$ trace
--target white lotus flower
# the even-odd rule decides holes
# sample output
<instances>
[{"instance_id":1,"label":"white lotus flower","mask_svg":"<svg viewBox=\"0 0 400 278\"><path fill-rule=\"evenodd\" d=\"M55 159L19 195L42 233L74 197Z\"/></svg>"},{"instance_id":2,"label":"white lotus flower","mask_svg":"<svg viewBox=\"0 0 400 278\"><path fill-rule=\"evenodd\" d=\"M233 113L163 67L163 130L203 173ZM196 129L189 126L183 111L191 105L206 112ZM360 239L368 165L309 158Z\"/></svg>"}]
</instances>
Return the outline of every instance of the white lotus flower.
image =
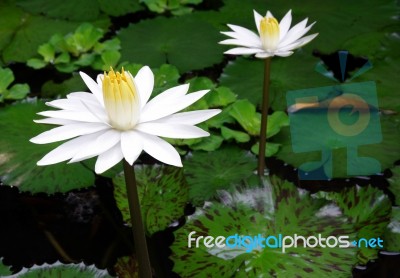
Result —
<instances>
[{"instance_id":1,"label":"white lotus flower","mask_svg":"<svg viewBox=\"0 0 400 278\"><path fill-rule=\"evenodd\" d=\"M228 25L234 32L220 32L232 38L220 42L220 44L234 45L241 46L224 52L225 54L244 55L254 54L258 58L265 58L275 56L280 56L285 57L293 54L293 50L301 47L309 42L316 37L318 33L303 37L311 28L315 23L315 22L307 26L307 18L291 28L290 27L292 19L291 10L278 22L268 10L265 17L263 17L255 11L254 12L255 21L259 35L248 29L243 27L229 24Z\"/></svg>"},{"instance_id":2,"label":"white lotus flower","mask_svg":"<svg viewBox=\"0 0 400 278\"><path fill-rule=\"evenodd\" d=\"M80 72L82 78L92 93L76 92L68 94L67 98L55 100L45 104L62 110L38 112L38 114L49 118L34 121L38 123L61 125L34 137L30 141L37 144L45 144L70 139L43 157L37 164L46 165L58 163L63 161L76 162L98 156L95 167L96 173L102 173L116 164L124 158L131 166L143 150L156 159L167 164L182 167L181 159L177 151L168 143L157 136L173 138L196 138L209 136L209 133L195 126L219 113L218 109L195 111L176 113L194 103L206 94L208 90L199 91L187 94L189 84L181 85L167 90L149 101L154 86L154 76L149 67L144 66L134 78L128 71L116 72L112 70L108 73L97 75L97 83L84 73Z\"/></svg>"}]
</instances>

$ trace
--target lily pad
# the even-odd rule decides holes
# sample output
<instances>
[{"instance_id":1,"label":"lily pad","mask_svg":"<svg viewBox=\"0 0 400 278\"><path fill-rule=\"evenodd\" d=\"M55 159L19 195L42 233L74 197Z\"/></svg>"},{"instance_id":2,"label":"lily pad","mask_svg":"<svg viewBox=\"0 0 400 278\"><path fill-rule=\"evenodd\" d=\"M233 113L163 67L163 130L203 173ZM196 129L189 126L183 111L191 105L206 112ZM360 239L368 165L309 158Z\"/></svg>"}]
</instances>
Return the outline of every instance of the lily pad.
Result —
<instances>
[{"instance_id":1,"label":"lily pad","mask_svg":"<svg viewBox=\"0 0 400 278\"><path fill-rule=\"evenodd\" d=\"M298 243L298 248L289 248L283 251L278 245L273 246L275 240L269 241L270 247L253 246L250 242L244 246L227 246L219 248L214 245L208 248L201 244L196 248L195 241L190 242L192 247L188 247L188 236L193 230L192 238L211 236L222 236L226 238L230 236L250 236L249 240L255 243L254 237L262 236L266 238L270 236L289 236L300 235L305 237L319 234L323 237L345 235L352 236L352 226L340 212L335 205L326 200L311 198L309 194L300 191L291 183L272 178L271 184L265 180L261 181L264 186L250 189L244 188L233 194L225 192L220 193L220 200L211 202L188 218L185 226L175 232L175 241L171 247L174 264L173 270L184 277L212 277L216 272L221 277L338 277L351 277L352 266L356 263L356 248L341 248L337 247L325 248L318 246L311 248L305 248L304 244Z\"/></svg>"},{"instance_id":2,"label":"lily pad","mask_svg":"<svg viewBox=\"0 0 400 278\"><path fill-rule=\"evenodd\" d=\"M288 58L273 57L271 65L270 88L270 105L273 110L278 111L282 111L286 110L286 93L291 90L303 89L331 85L333 82L317 73L314 69L318 59L299 51ZM225 67L220 79L220 85L228 87L241 99L248 99L254 104L260 107L262 99L263 83L264 73L263 60L257 59L246 59L241 57L231 62Z\"/></svg>"},{"instance_id":3,"label":"lily pad","mask_svg":"<svg viewBox=\"0 0 400 278\"><path fill-rule=\"evenodd\" d=\"M135 165L135 172L144 224L147 232L150 235L158 231L164 230L166 228L183 215L185 206L188 201L188 189L182 168L168 166L152 165L154 166ZM114 191L114 195L118 206L126 223L130 224L130 216L124 176L122 174L115 177L113 181L115 187Z\"/></svg>"},{"instance_id":4,"label":"lily pad","mask_svg":"<svg viewBox=\"0 0 400 278\"><path fill-rule=\"evenodd\" d=\"M184 167L186 177L189 185L189 193L190 199L195 205L200 205L205 201L209 200L216 196L218 190L228 190L233 188L233 186L250 176L256 168L256 160L254 156L236 147L224 147L212 152L204 152L196 151L184 162L185 168Z\"/></svg>"},{"instance_id":5,"label":"lily pad","mask_svg":"<svg viewBox=\"0 0 400 278\"><path fill-rule=\"evenodd\" d=\"M385 251L396 252L400 252L400 208L398 207L393 207L392 210L392 214L390 222L386 229L383 237L384 241L384 249Z\"/></svg>"},{"instance_id":6,"label":"lily pad","mask_svg":"<svg viewBox=\"0 0 400 278\"><path fill-rule=\"evenodd\" d=\"M380 163L381 170L387 169L392 167L394 162L398 160L400 152L400 146L398 143L400 139L400 115L382 115L380 118L381 129L383 138L381 143L363 145L359 145L357 149L357 156L360 157L372 158ZM297 168L306 163L313 162L322 162L320 163L315 163L315 167L308 171L316 170L320 166L326 166L328 162L321 161L321 151L317 151L297 153L293 153L290 131L288 127L283 127L279 134L272 138L273 142L282 144L281 150L278 152L277 157L292 165ZM348 158L346 148L332 148L332 177L348 177L346 163ZM327 147L330 149L332 146L322 144L331 144L332 142L327 141L324 143L319 139L324 137L320 130L310 125L305 124L303 128L308 130L309 138L307 143L311 146L321 146L321 150ZM372 171L366 172L372 167L365 167L361 170L365 171L362 175L371 175L377 173ZM367 138L361 139L360 142L368 142Z\"/></svg>"},{"instance_id":7,"label":"lily pad","mask_svg":"<svg viewBox=\"0 0 400 278\"><path fill-rule=\"evenodd\" d=\"M392 170L393 176L388 179L389 183L389 190L394 194L395 198L395 203L396 205L400 205L400 166L396 166L390 169Z\"/></svg>"},{"instance_id":8,"label":"lily pad","mask_svg":"<svg viewBox=\"0 0 400 278\"><path fill-rule=\"evenodd\" d=\"M70 277L72 278L85 277L108 278L113 277L108 274L107 270L101 270L97 268L93 265L88 266L83 263L77 264L64 264L57 262L53 264L44 264L39 266L35 265L29 268L24 268L19 272L14 275L8 277L12 278L16 277L29 278L34 278L38 277L45 278Z\"/></svg>"},{"instance_id":9,"label":"lily pad","mask_svg":"<svg viewBox=\"0 0 400 278\"><path fill-rule=\"evenodd\" d=\"M382 238L387 225L389 224L391 213L391 203L388 197L380 190L371 186L364 187L354 186L356 187L346 188L339 193L326 193L324 197L334 201L343 212L344 215L348 217L354 225L354 227L357 232L357 239L364 238L368 240L372 238ZM366 247L364 245L360 245L357 255L359 263L365 265L370 260L377 259L379 249ZM386 246L387 242L384 242L384 246Z\"/></svg>"},{"instance_id":10,"label":"lily pad","mask_svg":"<svg viewBox=\"0 0 400 278\"><path fill-rule=\"evenodd\" d=\"M13 274L12 273L9 266L4 265L2 261L3 261L3 258L0 258L0 275L3 277L9 275Z\"/></svg>"},{"instance_id":11,"label":"lily pad","mask_svg":"<svg viewBox=\"0 0 400 278\"><path fill-rule=\"evenodd\" d=\"M165 63L170 63L176 66L181 73L186 72L190 70L201 69L222 61L223 56L222 51L222 47L217 44L219 39L218 32L214 27L205 22L193 19L189 16L183 16L178 18L157 18L150 20L145 20L121 30L118 35L121 41L122 55L122 60L131 61L148 65L152 67L157 67Z\"/></svg>"},{"instance_id":12,"label":"lily pad","mask_svg":"<svg viewBox=\"0 0 400 278\"><path fill-rule=\"evenodd\" d=\"M22 191L28 191L33 193L44 192L50 194L57 192L66 192L70 190L87 187L94 184L94 173L79 163L70 164L62 163L46 166L37 166L36 162L40 160L45 154L60 144L58 143L39 145L29 142L29 139L49 129L50 125L37 124L32 121L39 117L35 114L46 109L45 105L39 101L35 103L26 103L5 107L0 110L0 128L2 131L2 135L0 139L0 176L3 183L12 186L16 186Z\"/></svg>"}]
</instances>

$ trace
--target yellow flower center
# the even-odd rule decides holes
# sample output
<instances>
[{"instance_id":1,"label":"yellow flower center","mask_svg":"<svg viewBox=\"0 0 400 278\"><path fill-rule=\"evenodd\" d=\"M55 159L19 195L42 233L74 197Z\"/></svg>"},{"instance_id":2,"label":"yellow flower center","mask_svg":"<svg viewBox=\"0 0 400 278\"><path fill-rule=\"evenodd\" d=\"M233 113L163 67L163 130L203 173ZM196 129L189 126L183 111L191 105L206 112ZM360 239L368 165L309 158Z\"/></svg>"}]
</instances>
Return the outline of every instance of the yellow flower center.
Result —
<instances>
[{"instance_id":1,"label":"yellow flower center","mask_svg":"<svg viewBox=\"0 0 400 278\"><path fill-rule=\"evenodd\" d=\"M111 67L107 75L105 71L102 84L104 104L111 126L119 130L128 130L133 128L136 124L139 118L140 97L133 77L122 69L121 73L119 72L114 72Z\"/></svg>"},{"instance_id":2,"label":"yellow flower center","mask_svg":"<svg viewBox=\"0 0 400 278\"><path fill-rule=\"evenodd\" d=\"M261 19L260 26L260 36L263 48L267 51L274 51L276 50L278 46L280 33L280 29L278 21L273 17L265 17Z\"/></svg>"}]
</instances>

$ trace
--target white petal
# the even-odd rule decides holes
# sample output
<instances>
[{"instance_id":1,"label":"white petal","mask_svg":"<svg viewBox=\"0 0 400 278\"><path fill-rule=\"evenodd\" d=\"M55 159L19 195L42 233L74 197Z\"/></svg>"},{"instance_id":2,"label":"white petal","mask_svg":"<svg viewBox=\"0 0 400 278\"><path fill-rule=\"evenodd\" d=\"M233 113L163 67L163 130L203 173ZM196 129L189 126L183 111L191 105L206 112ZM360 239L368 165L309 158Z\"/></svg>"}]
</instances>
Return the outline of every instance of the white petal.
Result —
<instances>
[{"instance_id":1,"label":"white petal","mask_svg":"<svg viewBox=\"0 0 400 278\"><path fill-rule=\"evenodd\" d=\"M266 16L268 18L274 17L270 11L267 11Z\"/></svg>"},{"instance_id":2,"label":"white petal","mask_svg":"<svg viewBox=\"0 0 400 278\"><path fill-rule=\"evenodd\" d=\"M42 133L35 137L29 140L33 143L40 144L45 144L64 140L79 136L96 132L110 128L107 125L99 123L73 123L75 124L70 124L63 126L54 128L48 131Z\"/></svg>"},{"instance_id":3,"label":"white petal","mask_svg":"<svg viewBox=\"0 0 400 278\"><path fill-rule=\"evenodd\" d=\"M102 86L98 86L100 85L93 80L93 79L83 72L79 72L81 77L87 86L102 106L104 106L104 103L102 90Z\"/></svg>"},{"instance_id":4,"label":"white petal","mask_svg":"<svg viewBox=\"0 0 400 278\"><path fill-rule=\"evenodd\" d=\"M280 40L282 40L285 36L290 28L291 23L292 19L291 10L289 10L285 16L282 19L279 24L280 30Z\"/></svg>"},{"instance_id":5,"label":"white petal","mask_svg":"<svg viewBox=\"0 0 400 278\"><path fill-rule=\"evenodd\" d=\"M256 47L261 48L261 42L260 40L259 44L255 45L254 44L247 41L240 40L236 39L229 39L219 42L219 44L231 45L235 45L247 47Z\"/></svg>"},{"instance_id":6,"label":"white petal","mask_svg":"<svg viewBox=\"0 0 400 278\"><path fill-rule=\"evenodd\" d=\"M102 83L104 78L104 74L98 74L96 80L97 83L100 88L102 88Z\"/></svg>"},{"instance_id":7,"label":"white petal","mask_svg":"<svg viewBox=\"0 0 400 278\"><path fill-rule=\"evenodd\" d=\"M87 101L91 101L97 103L98 103L97 98L93 94L85 92L75 92L68 94L66 97L69 99L81 99Z\"/></svg>"},{"instance_id":8,"label":"white petal","mask_svg":"<svg viewBox=\"0 0 400 278\"><path fill-rule=\"evenodd\" d=\"M295 52L291 51L278 51L274 53L274 55L283 57L287 57L293 54Z\"/></svg>"},{"instance_id":9,"label":"white petal","mask_svg":"<svg viewBox=\"0 0 400 278\"><path fill-rule=\"evenodd\" d=\"M42 116L69 120L83 122L97 123L101 122L97 117L93 116L93 114L88 111L76 111L62 110L58 110L56 111L44 111L37 113L37 114Z\"/></svg>"},{"instance_id":10,"label":"white petal","mask_svg":"<svg viewBox=\"0 0 400 278\"><path fill-rule=\"evenodd\" d=\"M99 122L102 122L108 125L109 125L109 121L108 116L104 107L99 106L101 105L96 105L90 102L86 102L82 100L81 103L89 113L91 113L93 117L97 118Z\"/></svg>"},{"instance_id":11,"label":"white petal","mask_svg":"<svg viewBox=\"0 0 400 278\"><path fill-rule=\"evenodd\" d=\"M222 111L219 109L211 109L207 110L201 110L185 112L177 113L157 120L154 122L161 123L180 124L191 125L195 125L202 122L207 120L212 117L220 113Z\"/></svg>"},{"instance_id":12,"label":"white petal","mask_svg":"<svg viewBox=\"0 0 400 278\"><path fill-rule=\"evenodd\" d=\"M151 121L159 119L175 113L189 106L198 100L210 91L208 90L201 91L195 92L176 99L171 98L164 100L164 98L153 99L143 108L142 113L140 117L139 123Z\"/></svg>"},{"instance_id":13,"label":"white petal","mask_svg":"<svg viewBox=\"0 0 400 278\"><path fill-rule=\"evenodd\" d=\"M307 20L309 19L306 19L299 23L289 30L285 37L280 42L278 46L278 50L281 47L283 47L292 43L293 43L307 33L315 23L315 22L310 25L307 27L306 28Z\"/></svg>"},{"instance_id":14,"label":"white petal","mask_svg":"<svg viewBox=\"0 0 400 278\"><path fill-rule=\"evenodd\" d=\"M52 118L44 118L46 119L32 120L36 123L47 124L61 125L65 125L75 123L79 123L76 121L68 120L64 119Z\"/></svg>"},{"instance_id":15,"label":"white petal","mask_svg":"<svg viewBox=\"0 0 400 278\"><path fill-rule=\"evenodd\" d=\"M185 84L177 86L176 86L169 89L163 92L152 99L145 105L149 107L151 106L155 103L159 103L168 102L172 100L176 100L185 96L189 88L190 84Z\"/></svg>"},{"instance_id":16,"label":"white petal","mask_svg":"<svg viewBox=\"0 0 400 278\"><path fill-rule=\"evenodd\" d=\"M134 79L135 83L138 88L139 93L141 101L141 109L147 103L150 97L153 90L154 84L154 77L153 73L149 67L145 66L141 68L137 74Z\"/></svg>"},{"instance_id":17,"label":"white petal","mask_svg":"<svg viewBox=\"0 0 400 278\"><path fill-rule=\"evenodd\" d=\"M263 17L264 16L262 16L257 12L254 10L253 9L255 22L259 35L260 33L260 24Z\"/></svg>"},{"instance_id":18,"label":"white petal","mask_svg":"<svg viewBox=\"0 0 400 278\"><path fill-rule=\"evenodd\" d=\"M150 122L148 123L143 123L136 126L135 129L144 133L150 134L163 137L172 138L185 139L189 139L209 136L210 134L198 127L189 125L178 124L174 124L158 123Z\"/></svg>"},{"instance_id":19,"label":"white petal","mask_svg":"<svg viewBox=\"0 0 400 278\"><path fill-rule=\"evenodd\" d=\"M144 151L156 159L166 164L173 165L178 167L182 167L181 159L179 154L172 145L154 135L146 134L139 132L138 131L138 135L142 138L143 146Z\"/></svg>"},{"instance_id":20,"label":"white petal","mask_svg":"<svg viewBox=\"0 0 400 278\"><path fill-rule=\"evenodd\" d=\"M71 159L78 151L85 148L89 145L104 131L96 133L80 136L64 143L44 156L41 160L37 162L37 165L41 166L45 165L49 165L57 163Z\"/></svg>"},{"instance_id":21,"label":"white petal","mask_svg":"<svg viewBox=\"0 0 400 278\"><path fill-rule=\"evenodd\" d=\"M257 53L255 56L255 57L263 59L263 58L272 57L274 56L274 53L270 53L265 52L261 53Z\"/></svg>"},{"instance_id":22,"label":"white petal","mask_svg":"<svg viewBox=\"0 0 400 278\"><path fill-rule=\"evenodd\" d=\"M248 55L252 54L261 53L265 51L265 50L257 48L251 48L237 47L239 48L234 48L229 50L223 53L226 53L224 54L239 55Z\"/></svg>"},{"instance_id":23,"label":"white petal","mask_svg":"<svg viewBox=\"0 0 400 278\"><path fill-rule=\"evenodd\" d=\"M142 138L134 131L126 131L121 134L121 146L122 152L126 161L131 165L134 163L141 153L143 149L143 147Z\"/></svg>"},{"instance_id":24,"label":"white petal","mask_svg":"<svg viewBox=\"0 0 400 278\"><path fill-rule=\"evenodd\" d=\"M120 142L121 138L121 132L113 129L110 129L104 132L94 140L92 142L87 148L83 149L79 152L74 155L71 160L70 163L81 161L98 155L107 151L113 147Z\"/></svg>"},{"instance_id":25,"label":"white petal","mask_svg":"<svg viewBox=\"0 0 400 278\"><path fill-rule=\"evenodd\" d=\"M95 173L100 174L106 171L115 165L123 159L123 155L121 150L121 146L118 144L112 148L105 152L99 155L95 165Z\"/></svg>"},{"instance_id":26,"label":"white petal","mask_svg":"<svg viewBox=\"0 0 400 278\"><path fill-rule=\"evenodd\" d=\"M58 99L50 102L46 102L46 105L52 107L60 109L71 110L78 110L82 108L81 102L77 99Z\"/></svg>"},{"instance_id":27,"label":"white petal","mask_svg":"<svg viewBox=\"0 0 400 278\"><path fill-rule=\"evenodd\" d=\"M284 51L286 51L296 49L301 47L309 42L315 38L318 34L318 33L310 35L309 35L302 38L296 41L295 42L284 47L279 48L278 50L279 52Z\"/></svg>"},{"instance_id":28,"label":"white petal","mask_svg":"<svg viewBox=\"0 0 400 278\"><path fill-rule=\"evenodd\" d=\"M229 24L228 23L228 27L229 27L234 31L236 32L237 39L244 40L242 41L247 41L255 45L257 45L260 41L260 39L258 35L252 31L246 28L240 26Z\"/></svg>"}]
</instances>

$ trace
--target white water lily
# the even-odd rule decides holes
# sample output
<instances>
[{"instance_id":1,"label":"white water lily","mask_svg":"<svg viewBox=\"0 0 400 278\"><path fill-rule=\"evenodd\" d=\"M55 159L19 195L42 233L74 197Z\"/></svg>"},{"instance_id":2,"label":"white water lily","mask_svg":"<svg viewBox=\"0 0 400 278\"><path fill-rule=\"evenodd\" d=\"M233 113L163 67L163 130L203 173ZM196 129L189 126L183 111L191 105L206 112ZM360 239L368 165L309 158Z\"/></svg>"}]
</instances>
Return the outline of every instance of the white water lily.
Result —
<instances>
[{"instance_id":1,"label":"white water lily","mask_svg":"<svg viewBox=\"0 0 400 278\"><path fill-rule=\"evenodd\" d=\"M315 23L315 22L307 26L307 18L291 28L290 27L292 19L291 10L278 22L274 16L268 11L264 17L254 11L254 17L258 32L258 35L249 29L239 26L228 24L228 26L234 32L220 32L232 38L220 42L220 44L234 45L241 46L224 52L225 54L244 55L254 54L258 58L265 58L275 56L287 57L293 54L293 50L301 47L315 38L319 34L317 33L303 37L311 28Z\"/></svg>"},{"instance_id":2,"label":"white water lily","mask_svg":"<svg viewBox=\"0 0 400 278\"><path fill-rule=\"evenodd\" d=\"M102 173L124 159L132 166L143 150L156 159L167 164L182 167L181 157L174 147L157 136L172 138L196 138L209 136L209 133L195 126L219 113L218 109L204 110L176 113L197 101L206 94L208 90L199 91L187 94L189 83L166 90L149 101L154 85L154 75L148 66L141 68L134 78L128 71L115 72L111 69L108 73L97 75L97 83L85 73L79 72L82 78L92 93L76 92L68 94L67 98L46 102L47 105L62 110L40 112L38 114L49 118L34 121L38 123L61 125L32 138L30 141L37 144L45 144L70 139L43 157L37 164L42 165L49 165L68 160L72 163L98 156L95 167L96 173Z\"/></svg>"}]
</instances>

